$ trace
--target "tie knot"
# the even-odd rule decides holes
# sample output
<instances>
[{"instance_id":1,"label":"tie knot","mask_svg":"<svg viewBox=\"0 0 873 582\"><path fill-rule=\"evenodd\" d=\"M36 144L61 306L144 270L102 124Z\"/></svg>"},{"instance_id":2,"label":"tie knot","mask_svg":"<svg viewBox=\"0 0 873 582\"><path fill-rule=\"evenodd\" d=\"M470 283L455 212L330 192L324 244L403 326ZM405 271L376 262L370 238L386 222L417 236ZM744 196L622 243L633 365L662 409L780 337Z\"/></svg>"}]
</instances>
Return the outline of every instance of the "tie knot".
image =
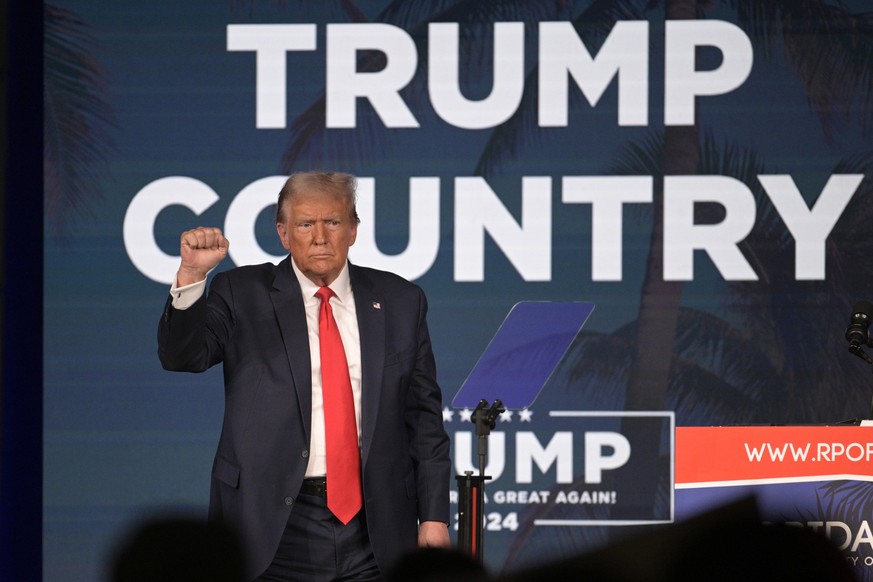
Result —
<instances>
[{"instance_id":1,"label":"tie knot","mask_svg":"<svg viewBox=\"0 0 873 582\"><path fill-rule=\"evenodd\" d=\"M332 289L326 286L322 286L324 287L320 287L316 293L316 295L321 301L323 303L329 302L330 298L335 295Z\"/></svg>"}]
</instances>

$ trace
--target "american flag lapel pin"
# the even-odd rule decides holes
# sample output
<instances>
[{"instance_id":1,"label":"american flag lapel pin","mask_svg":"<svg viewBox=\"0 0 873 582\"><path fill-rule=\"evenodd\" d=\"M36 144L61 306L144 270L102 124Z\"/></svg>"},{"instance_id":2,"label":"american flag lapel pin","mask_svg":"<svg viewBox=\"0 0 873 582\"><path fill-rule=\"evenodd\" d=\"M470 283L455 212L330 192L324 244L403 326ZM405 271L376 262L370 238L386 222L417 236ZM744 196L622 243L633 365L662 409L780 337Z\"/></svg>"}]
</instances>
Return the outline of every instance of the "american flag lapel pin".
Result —
<instances>
[{"instance_id":1,"label":"american flag lapel pin","mask_svg":"<svg viewBox=\"0 0 873 582\"><path fill-rule=\"evenodd\" d=\"M379 302L373 302L372 305L373 309L377 310L381 310L381 303Z\"/></svg>"}]
</instances>

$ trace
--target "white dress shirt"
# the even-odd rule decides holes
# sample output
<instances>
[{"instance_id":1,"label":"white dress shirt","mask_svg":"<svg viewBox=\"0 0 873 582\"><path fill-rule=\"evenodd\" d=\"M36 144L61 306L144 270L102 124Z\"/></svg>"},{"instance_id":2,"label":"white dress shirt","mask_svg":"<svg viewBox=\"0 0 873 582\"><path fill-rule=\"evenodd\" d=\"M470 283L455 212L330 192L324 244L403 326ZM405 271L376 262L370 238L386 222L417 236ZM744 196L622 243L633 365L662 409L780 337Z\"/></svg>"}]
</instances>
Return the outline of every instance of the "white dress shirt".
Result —
<instances>
[{"instance_id":1,"label":"white dress shirt","mask_svg":"<svg viewBox=\"0 0 873 582\"><path fill-rule=\"evenodd\" d=\"M319 287L301 272L292 259L291 263L302 292L308 330L312 388L311 425L310 445L306 477L323 477L326 473L325 434L321 373L318 317L320 301L315 295ZM333 314L340 332L348 364L354 402L359 446L361 434L361 364L360 341L354 298L351 287L347 263L336 280L329 285L335 295L330 300ZM171 291L173 308L183 310L194 304L205 292L206 280L178 288L174 280Z\"/></svg>"}]
</instances>

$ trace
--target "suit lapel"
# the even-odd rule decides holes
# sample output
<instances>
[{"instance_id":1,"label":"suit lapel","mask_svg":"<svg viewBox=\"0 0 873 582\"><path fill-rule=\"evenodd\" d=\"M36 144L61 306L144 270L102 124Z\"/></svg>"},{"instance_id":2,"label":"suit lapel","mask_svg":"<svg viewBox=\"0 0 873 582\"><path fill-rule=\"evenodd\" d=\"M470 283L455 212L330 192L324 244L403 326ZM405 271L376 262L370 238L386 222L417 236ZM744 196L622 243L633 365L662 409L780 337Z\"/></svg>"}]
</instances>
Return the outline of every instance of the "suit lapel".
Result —
<instances>
[{"instance_id":1,"label":"suit lapel","mask_svg":"<svg viewBox=\"0 0 873 582\"><path fill-rule=\"evenodd\" d=\"M273 285L273 289L270 294L278 324L281 332L296 394L297 400L303 423L307 444L311 434L311 393L312 389L308 331L305 310L300 286L292 269L289 256L278 265Z\"/></svg>"},{"instance_id":2,"label":"suit lapel","mask_svg":"<svg viewBox=\"0 0 873 582\"><path fill-rule=\"evenodd\" d=\"M380 398L385 354L385 336L386 330L384 300L374 288L372 280L363 271L350 264L350 275L359 329L362 371L362 428L362 461L366 462L375 429Z\"/></svg>"}]
</instances>

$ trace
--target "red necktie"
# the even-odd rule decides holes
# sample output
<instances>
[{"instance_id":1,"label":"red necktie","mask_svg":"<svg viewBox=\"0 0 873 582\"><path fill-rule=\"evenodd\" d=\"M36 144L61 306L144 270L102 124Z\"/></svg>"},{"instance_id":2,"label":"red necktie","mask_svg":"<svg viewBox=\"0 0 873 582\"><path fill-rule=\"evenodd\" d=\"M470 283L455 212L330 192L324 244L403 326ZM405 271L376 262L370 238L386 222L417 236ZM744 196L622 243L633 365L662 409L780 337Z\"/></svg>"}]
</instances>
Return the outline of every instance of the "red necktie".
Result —
<instances>
[{"instance_id":1,"label":"red necktie","mask_svg":"<svg viewBox=\"0 0 873 582\"><path fill-rule=\"evenodd\" d=\"M329 287L321 287L316 294L321 301L319 312L319 335L326 445L327 503L329 509L343 524L347 524L358 512L362 505L362 493L357 429L353 396L346 357L341 338L329 301L334 294Z\"/></svg>"}]
</instances>

